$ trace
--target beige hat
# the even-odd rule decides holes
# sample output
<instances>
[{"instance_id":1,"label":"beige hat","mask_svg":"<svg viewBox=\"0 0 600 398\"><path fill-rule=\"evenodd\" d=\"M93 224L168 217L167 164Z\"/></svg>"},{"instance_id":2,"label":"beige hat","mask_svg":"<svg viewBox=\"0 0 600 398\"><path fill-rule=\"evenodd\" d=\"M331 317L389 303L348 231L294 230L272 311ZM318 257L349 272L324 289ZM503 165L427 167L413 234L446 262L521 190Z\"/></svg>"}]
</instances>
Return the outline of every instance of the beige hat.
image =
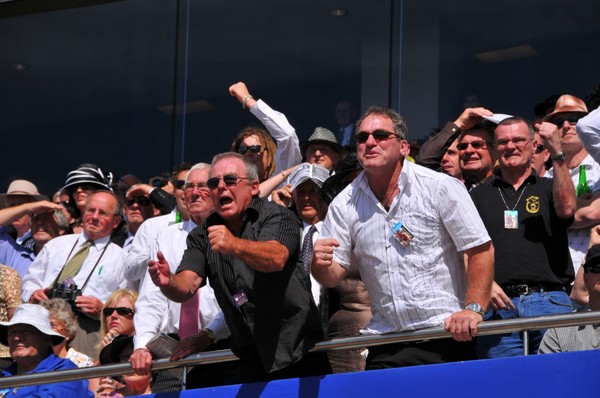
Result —
<instances>
[{"instance_id":1,"label":"beige hat","mask_svg":"<svg viewBox=\"0 0 600 398\"><path fill-rule=\"evenodd\" d=\"M31 182L27 180L18 179L11 182L6 193L0 194L0 203L5 204L6 197L30 197L35 201L44 200L48 200L47 196L39 194L37 187Z\"/></svg>"},{"instance_id":2,"label":"beige hat","mask_svg":"<svg viewBox=\"0 0 600 398\"><path fill-rule=\"evenodd\" d=\"M542 119L547 122L551 122L558 117L567 114L576 114L582 117L588 114L588 110L586 105L584 101L574 96L565 94L559 97L556 103L554 110Z\"/></svg>"}]
</instances>

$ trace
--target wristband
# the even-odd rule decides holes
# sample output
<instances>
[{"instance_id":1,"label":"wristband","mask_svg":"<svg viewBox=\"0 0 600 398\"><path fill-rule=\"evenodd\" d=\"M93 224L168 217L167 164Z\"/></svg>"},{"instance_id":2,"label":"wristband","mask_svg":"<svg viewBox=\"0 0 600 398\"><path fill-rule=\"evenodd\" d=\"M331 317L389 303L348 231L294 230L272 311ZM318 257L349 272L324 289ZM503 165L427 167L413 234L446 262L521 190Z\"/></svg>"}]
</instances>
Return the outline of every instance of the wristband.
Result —
<instances>
[{"instance_id":1,"label":"wristband","mask_svg":"<svg viewBox=\"0 0 600 398\"><path fill-rule=\"evenodd\" d=\"M249 95L245 97L244 98L242 101L242 105L243 109L247 109L246 106L247 101L254 98L252 95Z\"/></svg>"}]
</instances>

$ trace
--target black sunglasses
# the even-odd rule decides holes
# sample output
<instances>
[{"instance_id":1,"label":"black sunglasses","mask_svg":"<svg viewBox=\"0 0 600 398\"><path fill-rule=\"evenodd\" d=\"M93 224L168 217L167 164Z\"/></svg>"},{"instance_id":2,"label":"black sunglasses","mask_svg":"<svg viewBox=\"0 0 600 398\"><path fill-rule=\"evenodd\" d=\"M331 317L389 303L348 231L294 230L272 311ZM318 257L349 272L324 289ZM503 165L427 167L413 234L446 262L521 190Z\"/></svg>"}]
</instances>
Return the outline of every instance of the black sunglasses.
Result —
<instances>
[{"instance_id":1,"label":"black sunglasses","mask_svg":"<svg viewBox=\"0 0 600 398\"><path fill-rule=\"evenodd\" d=\"M535 149L534 152L535 154L539 154L543 152L545 148L544 145L538 144Z\"/></svg>"},{"instance_id":2,"label":"black sunglasses","mask_svg":"<svg viewBox=\"0 0 600 398\"><path fill-rule=\"evenodd\" d=\"M126 206L130 207L137 203L141 206L146 206L150 204L150 201L148 197L143 196L140 196L136 197L130 198L125 201Z\"/></svg>"},{"instance_id":3,"label":"black sunglasses","mask_svg":"<svg viewBox=\"0 0 600 398\"><path fill-rule=\"evenodd\" d=\"M462 142L457 144L457 149L460 150L466 150L470 144L474 149L479 149L486 148L487 146L487 142L483 140L476 140L474 141L466 142Z\"/></svg>"},{"instance_id":4,"label":"black sunglasses","mask_svg":"<svg viewBox=\"0 0 600 398\"><path fill-rule=\"evenodd\" d=\"M587 274L592 273L596 273L594 274L600 273L600 263L593 265L589 265L585 264L583 265L584 269L584 272Z\"/></svg>"},{"instance_id":5,"label":"black sunglasses","mask_svg":"<svg viewBox=\"0 0 600 398\"><path fill-rule=\"evenodd\" d=\"M261 145L250 145L252 146L240 145L237 152L243 155L249 150L252 152L257 154L261 152Z\"/></svg>"},{"instance_id":6,"label":"black sunglasses","mask_svg":"<svg viewBox=\"0 0 600 398\"><path fill-rule=\"evenodd\" d=\"M576 125L578 121L581 118L578 116L569 116L565 117L561 117L554 119L552 123L556 125L558 127L562 127L565 121L566 121L571 125Z\"/></svg>"},{"instance_id":7,"label":"black sunglasses","mask_svg":"<svg viewBox=\"0 0 600 398\"><path fill-rule=\"evenodd\" d=\"M372 134L375 141L378 142L385 141L393 137L399 137L397 134L383 130L377 130L371 133L364 132L360 132L355 135L355 139L357 143L365 143Z\"/></svg>"},{"instance_id":8,"label":"black sunglasses","mask_svg":"<svg viewBox=\"0 0 600 398\"><path fill-rule=\"evenodd\" d=\"M85 191L88 191L97 190L97 185L90 183L82 183L70 187L69 190L72 192L76 192L78 188L80 188Z\"/></svg>"},{"instance_id":9,"label":"black sunglasses","mask_svg":"<svg viewBox=\"0 0 600 398\"><path fill-rule=\"evenodd\" d=\"M185 184L185 180L182 180L178 179L174 181L174 184L173 184L176 189L178 189L182 190L184 188Z\"/></svg>"},{"instance_id":10,"label":"black sunglasses","mask_svg":"<svg viewBox=\"0 0 600 398\"><path fill-rule=\"evenodd\" d=\"M213 177L208 179L207 181L207 185L209 189L216 189L218 186L221 179L224 183L227 187L231 187L237 185L240 180L245 179L250 179L247 177L240 177L234 174L229 174L222 177Z\"/></svg>"},{"instance_id":11,"label":"black sunglasses","mask_svg":"<svg viewBox=\"0 0 600 398\"><path fill-rule=\"evenodd\" d=\"M126 307L107 307L102 310L104 316L106 317L111 315L115 310L119 316L126 316L133 315L134 311L130 308Z\"/></svg>"}]
</instances>

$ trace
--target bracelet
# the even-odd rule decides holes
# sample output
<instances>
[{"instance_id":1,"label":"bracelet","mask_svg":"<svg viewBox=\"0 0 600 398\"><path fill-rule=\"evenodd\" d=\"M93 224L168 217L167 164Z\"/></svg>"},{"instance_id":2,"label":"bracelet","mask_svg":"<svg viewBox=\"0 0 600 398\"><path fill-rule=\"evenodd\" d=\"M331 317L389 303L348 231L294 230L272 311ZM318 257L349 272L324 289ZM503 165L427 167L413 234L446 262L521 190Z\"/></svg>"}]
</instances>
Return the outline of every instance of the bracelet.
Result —
<instances>
[{"instance_id":1,"label":"bracelet","mask_svg":"<svg viewBox=\"0 0 600 398\"><path fill-rule=\"evenodd\" d=\"M244 98L242 101L242 105L243 109L246 109L246 105L247 101L254 98L252 95L249 95L245 97Z\"/></svg>"},{"instance_id":2,"label":"bracelet","mask_svg":"<svg viewBox=\"0 0 600 398\"><path fill-rule=\"evenodd\" d=\"M281 175L282 177L285 182L287 176L285 174L283 170L281 173Z\"/></svg>"}]
</instances>

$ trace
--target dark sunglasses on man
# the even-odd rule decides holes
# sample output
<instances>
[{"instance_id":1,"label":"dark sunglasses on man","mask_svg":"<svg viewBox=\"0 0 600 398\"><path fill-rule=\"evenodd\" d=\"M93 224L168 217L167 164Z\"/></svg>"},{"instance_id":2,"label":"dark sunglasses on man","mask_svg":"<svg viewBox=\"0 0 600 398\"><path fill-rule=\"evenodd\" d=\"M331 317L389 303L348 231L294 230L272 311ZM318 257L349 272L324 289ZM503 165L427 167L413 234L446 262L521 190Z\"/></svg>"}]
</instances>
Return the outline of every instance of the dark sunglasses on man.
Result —
<instances>
[{"instance_id":1,"label":"dark sunglasses on man","mask_svg":"<svg viewBox=\"0 0 600 398\"><path fill-rule=\"evenodd\" d=\"M253 153L257 154L260 153L262 148L261 145L250 145L252 146L240 145L237 152L243 155L249 150Z\"/></svg>"},{"instance_id":2,"label":"dark sunglasses on man","mask_svg":"<svg viewBox=\"0 0 600 398\"><path fill-rule=\"evenodd\" d=\"M473 140L475 141L466 142L462 142L457 144L457 149L460 150L466 150L470 144L471 148L478 149L486 148L487 146L487 142L483 140Z\"/></svg>"},{"instance_id":3,"label":"dark sunglasses on man","mask_svg":"<svg viewBox=\"0 0 600 398\"><path fill-rule=\"evenodd\" d=\"M571 126L575 126L580 118L580 116L572 115L568 115L570 116L563 117L559 117L555 118L552 122L554 124L558 127L561 128L566 120Z\"/></svg>"},{"instance_id":4,"label":"dark sunglasses on man","mask_svg":"<svg viewBox=\"0 0 600 398\"><path fill-rule=\"evenodd\" d=\"M126 206L130 207L134 205L136 202L140 206L147 206L151 203L150 202L149 198L144 196L136 196L138 197L128 198L125 202Z\"/></svg>"},{"instance_id":5,"label":"dark sunglasses on man","mask_svg":"<svg viewBox=\"0 0 600 398\"><path fill-rule=\"evenodd\" d=\"M224 183L227 187L232 187L237 185L241 180L250 178L246 177L240 177L235 174L229 174L222 177L223 178L217 177L209 178L206 185L210 189L216 189L219 185L220 180L222 179Z\"/></svg>"},{"instance_id":6,"label":"dark sunglasses on man","mask_svg":"<svg viewBox=\"0 0 600 398\"><path fill-rule=\"evenodd\" d=\"M398 135L394 133L383 130L377 130L371 133L363 132L355 133L355 139L357 143L365 143L371 135L377 143L387 140L394 137L398 137Z\"/></svg>"}]
</instances>

